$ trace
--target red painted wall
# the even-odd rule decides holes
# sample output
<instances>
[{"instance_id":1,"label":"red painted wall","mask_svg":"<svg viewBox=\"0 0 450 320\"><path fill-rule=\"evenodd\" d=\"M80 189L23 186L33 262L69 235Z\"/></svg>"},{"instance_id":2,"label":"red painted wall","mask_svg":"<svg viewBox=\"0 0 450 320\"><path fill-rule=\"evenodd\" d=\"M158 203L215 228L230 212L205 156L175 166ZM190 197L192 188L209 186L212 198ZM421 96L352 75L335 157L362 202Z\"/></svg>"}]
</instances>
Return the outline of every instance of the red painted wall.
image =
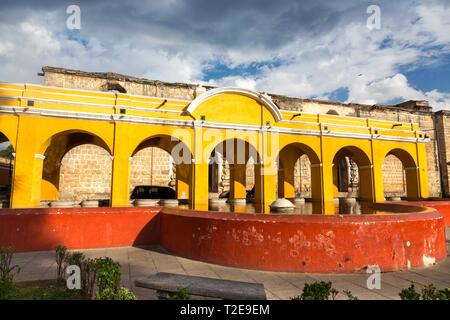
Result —
<instances>
[{"instance_id":1,"label":"red painted wall","mask_svg":"<svg viewBox=\"0 0 450 320\"><path fill-rule=\"evenodd\" d=\"M367 265L378 264L383 271L396 270L410 267L421 267L434 261L438 262L446 257L446 245L443 215L433 209L411 214L411 210L423 210L422 209L395 205L404 213L380 215L365 215L325 216L321 215L295 216L244 214L194 211L160 207L138 208L11 209L0 209L0 246L11 245L19 252L29 251L52 250L61 243L72 249L159 244L170 252L187 258L229 266L261 270L303 272L349 272L362 271Z\"/></svg>"},{"instance_id":2,"label":"red painted wall","mask_svg":"<svg viewBox=\"0 0 450 320\"><path fill-rule=\"evenodd\" d=\"M113 247L152 244L158 243L159 235L159 217L160 207L152 208L109 208L31 209L0 209L0 246L14 246L17 252L31 251L52 250L58 245L66 245L69 249L88 248Z\"/></svg>"},{"instance_id":3,"label":"red painted wall","mask_svg":"<svg viewBox=\"0 0 450 320\"><path fill-rule=\"evenodd\" d=\"M400 203L398 204L407 205L414 205L428 207L433 208L440 212L443 216L444 218L444 222L447 227L450 227L450 201L441 201L437 200L435 201L424 201L416 202Z\"/></svg>"},{"instance_id":4,"label":"red painted wall","mask_svg":"<svg viewBox=\"0 0 450 320\"><path fill-rule=\"evenodd\" d=\"M222 265L261 270L296 272L351 272L363 270L366 266L376 264L384 271L423 266L434 258L436 262L446 258L446 242L442 215L432 209L422 213L411 213L370 216L279 216L201 212L191 212L174 209L163 209L164 213L161 217L161 245L171 252L184 257Z\"/></svg>"}]
</instances>

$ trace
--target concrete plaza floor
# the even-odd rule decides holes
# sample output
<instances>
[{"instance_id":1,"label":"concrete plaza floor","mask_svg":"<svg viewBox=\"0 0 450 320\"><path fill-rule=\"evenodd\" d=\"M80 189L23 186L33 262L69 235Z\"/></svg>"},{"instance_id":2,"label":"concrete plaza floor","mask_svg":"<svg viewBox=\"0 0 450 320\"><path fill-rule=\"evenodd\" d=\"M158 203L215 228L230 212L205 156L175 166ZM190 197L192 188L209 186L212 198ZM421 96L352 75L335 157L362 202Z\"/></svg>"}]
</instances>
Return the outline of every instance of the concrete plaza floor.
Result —
<instances>
[{"instance_id":1,"label":"concrete plaza floor","mask_svg":"<svg viewBox=\"0 0 450 320\"><path fill-rule=\"evenodd\" d=\"M88 257L98 257L107 256L122 264L122 285L131 289L139 299L157 299L154 290L134 287L134 280L156 272L165 272L215 278L260 283L264 284L268 299L288 299L293 296L301 294L304 284L316 281L332 281L334 287L339 291L348 290L360 299L380 300L399 299L398 293L402 289L408 287L413 280L419 290L424 285L433 284L440 289L450 287L450 228L447 228L447 259L435 266L427 268L385 273L381 274L381 289L368 289L366 285L368 274L307 274L259 271L227 267L200 262L171 255L158 246L153 246L142 248L132 247L110 248L82 250ZM21 268L20 274L16 277L16 281L24 281L54 279L56 272L55 253L51 251L41 252L18 253L14 255L13 264L18 264ZM347 299L343 294L339 294L336 299Z\"/></svg>"}]
</instances>

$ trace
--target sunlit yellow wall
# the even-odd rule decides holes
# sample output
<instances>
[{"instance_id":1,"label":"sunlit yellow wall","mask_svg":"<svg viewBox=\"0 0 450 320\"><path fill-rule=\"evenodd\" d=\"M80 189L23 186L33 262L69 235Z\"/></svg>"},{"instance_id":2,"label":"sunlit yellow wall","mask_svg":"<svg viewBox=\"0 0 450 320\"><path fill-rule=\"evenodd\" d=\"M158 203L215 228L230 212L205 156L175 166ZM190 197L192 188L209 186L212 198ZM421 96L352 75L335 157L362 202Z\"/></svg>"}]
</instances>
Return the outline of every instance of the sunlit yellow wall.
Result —
<instances>
[{"instance_id":1,"label":"sunlit yellow wall","mask_svg":"<svg viewBox=\"0 0 450 320\"><path fill-rule=\"evenodd\" d=\"M407 170L408 197L415 199L427 197L428 193L425 143L429 140L416 124L407 123L394 127L392 122L329 115L303 114L279 110L265 97L235 90L230 91L224 90L207 98L200 96L194 101L174 100L121 94L72 90L33 85L0 84L0 130L12 143L16 152L13 184L12 207L38 207L41 199L58 199L58 189L52 184L42 180L43 160L47 149L58 135L73 133L88 133L96 138L95 143L109 151L113 160L111 198L112 207L129 206L130 160L141 143L152 137L162 137L160 147L171 148L171 136L184 143L192 164L181 166L177 177L178 195L190 200L192 208L205 209L208 203L208 157L218 144L228 139L243 139L256 150L258 159L255 172L256 204L266 207L275 200L277 191L277 165L279 161L289 168L292 164L292 154L300 155L306 153L311 160L312 196L314 201L325 203L332 202L336 192L333 182L333 158L343 149L351 152L360 169L361 195L365 200L384 202L383 182L381 169L384 158L393 150L403 150L398 155ZM236 197L243 197L246 187L242 188L242 168L236 166L234 174L237 178L232 190ZM293 196L291 177L287 174L281 184L287 198ZM195 109L189 110L195 104Z\"/></svg>"}]
</instances>

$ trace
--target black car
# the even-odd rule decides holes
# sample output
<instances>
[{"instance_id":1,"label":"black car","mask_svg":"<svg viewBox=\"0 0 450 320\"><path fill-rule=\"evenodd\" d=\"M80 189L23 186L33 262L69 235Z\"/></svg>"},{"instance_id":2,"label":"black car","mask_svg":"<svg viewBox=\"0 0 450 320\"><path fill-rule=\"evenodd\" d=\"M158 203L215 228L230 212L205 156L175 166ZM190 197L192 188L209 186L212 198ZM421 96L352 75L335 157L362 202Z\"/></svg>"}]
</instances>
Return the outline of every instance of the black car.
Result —
<instances>
[{"instance_id":1,"label":"black car","mask_svg":"<svg viewBox=\"0 0 450 320\"><path fill-rule=\"evenodd\" d=\"M169 187L161 186L150 186L144 185L146 186L136 186L133 191L130 197L131 200L140 199L177 199L176 192L173 188Z\"/></svg>"},{"instance_id":2,"label":"black car","mask_svg":"<svg viewBox=\"0 0 450 320\"><path fill-rule=\"evenodd\" d=\"M255 193L255 189L254 186L251 190L247 190L246 193L246 198L249 199L254 199ZM219 199L229 199L230 193L230 191L224 191L219 195Z\"/></svg>"}]
</instances>

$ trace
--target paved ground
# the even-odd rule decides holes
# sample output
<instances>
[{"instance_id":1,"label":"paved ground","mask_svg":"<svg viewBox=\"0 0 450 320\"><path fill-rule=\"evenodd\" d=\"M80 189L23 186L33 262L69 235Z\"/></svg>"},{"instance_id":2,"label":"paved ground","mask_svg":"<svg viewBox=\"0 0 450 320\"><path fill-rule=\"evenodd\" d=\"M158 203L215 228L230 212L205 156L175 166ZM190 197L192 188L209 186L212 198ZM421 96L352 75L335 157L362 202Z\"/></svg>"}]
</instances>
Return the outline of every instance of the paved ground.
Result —
<instances>
[{"instance_id":1,"label":"paved ground","mask_svg":"<svg viewBox=\"0 0 450 320\"><path fill-rule=\"evenodd\" d=\"M283 273L250 270L227 267L199 262L170 255L158 246L139 248L131 247L82 250L89 257L95 257L108 256L122 264L122 284L130 289L141 299L155 299L155 291L134 287L134 279L159 271L223 279L262 283L265 287L268 299L288 299L293 296L300 294L306 282L323 281L332 281L334 287L339 290L349 290L360 299L399 299L398 294L402 288L408 287L411 281L416 282L418 289L423 285L434 283L438 288L450 287L450 228L447 228L447 249L448 255L445 261L433 267L408 271L386 273L382 274L380 290L369 290L366 286L367 274L348 275ZM16 280L21 281L51 279L55 277L56 267L54 252L33 252L15 254L13 264L19 264L22 269ZM339 294L337 298L344 299L344 295Z\"/></svg>"}]
</instances>

